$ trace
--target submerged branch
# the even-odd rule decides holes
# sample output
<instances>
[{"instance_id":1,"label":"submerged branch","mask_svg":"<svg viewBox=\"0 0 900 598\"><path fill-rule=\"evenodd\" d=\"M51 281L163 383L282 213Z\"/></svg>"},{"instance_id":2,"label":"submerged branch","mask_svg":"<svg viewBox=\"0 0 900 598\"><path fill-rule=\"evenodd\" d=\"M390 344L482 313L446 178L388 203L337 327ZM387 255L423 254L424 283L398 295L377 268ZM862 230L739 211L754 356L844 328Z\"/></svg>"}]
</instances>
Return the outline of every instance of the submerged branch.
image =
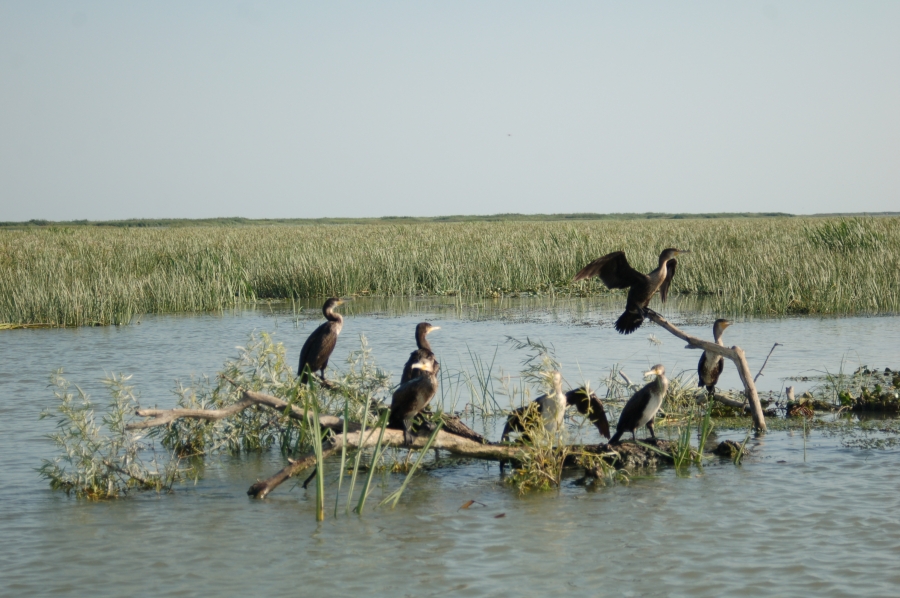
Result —
<instances>
[{"instance_id":1,"label":"submerged branch","mask_svg":"<svg viewBox=\"0 0 900 598\"><path fill-rule=\"evenodd\" d=\"M435 449L442 449L458 456L500 461L514 459L522 447L491 444L483 444L440 429L430 448ZM273 490L288 479L302 471L315 465L315 454L309 453L295 460L289 460L289 464L270 477L251 486L247 493L251 497L264 498ZM346 449L362 449L374 447L377 441L380 428L376 427L366 430L364 438L358 428L352 432L348 431L346 438ZM382 441L382 447L406 448L402 430L385 429ZM322 454L325 458L344 447L344 436L336 433L323 445ZM418 436L409 448L416 449L423 449L428 440L428 436Z\"/></svg>"}]
</instances>

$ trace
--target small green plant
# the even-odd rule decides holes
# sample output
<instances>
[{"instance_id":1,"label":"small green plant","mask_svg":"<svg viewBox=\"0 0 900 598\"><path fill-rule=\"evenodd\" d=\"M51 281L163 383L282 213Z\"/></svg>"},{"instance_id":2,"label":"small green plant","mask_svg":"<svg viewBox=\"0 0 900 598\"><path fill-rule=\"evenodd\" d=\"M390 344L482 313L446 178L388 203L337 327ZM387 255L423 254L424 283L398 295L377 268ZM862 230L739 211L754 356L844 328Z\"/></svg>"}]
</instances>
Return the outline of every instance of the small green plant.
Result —
<instances>
[{"instance_id":1,"label":"small green plant","mask_svg":"<svg viewBox=\"0 0 900 598\"><path fill-rule=\"evenodd\" d=\"M749 430L744 440L741 444L739 448L734 457L733 462L736 466L741 464L745 451L747 443L751 436Z\"/></svg>"},{"instance_id":2,"label":"small green plant","mask_svg":"<svg viewBox=\"0 0 900 598\"><path fill-rule=\"evenodd\" d=\"M133 387L128 384L131 376L113 375L104 381L110 393L110 399L98 423L96 415L96 406L81 388L72 386L63 376L62 370L58 370L51 376L50 385L58 402L56 408L42 413L40 417L56 419L56 431L48 436L62 452L55 460L45 460L39 470L40 475L49 481L51 488L61 490L80 498L99 500L122 497L133 490L150 490L161 492L169 490L176 481L190 472L179 468L180 460L167 454L158 454L152 446L142 442L142 434L126 431L127 414L133 413L137 405Z\"/></svg>"},{"instance_id":3,"label":"small green plant","mask_svg":"<svg viewBox=\"0 0 900 598\"><path fill-rule=\"evenodd\" d=\"M382 501L380 505L390 503L392 509L396 506L398 502L409 483L428 451L431 447L440 430L443 426L443 421L436 425L434 430L427 441L425 445L420 452L415 462L408 472L401 486Z\"/></svg>"},{"instance_id":4,"label":"small green plant","mask_svg":"<svg viewBox=\"0 0 900 598\"><path fill-rule=\"evenodd\" d=\"M355 512L360 515L363 515L364 506L369 494L373 477L379 463L383 454L382 444L384 433L388 422L389 412L386 411L382 416L379 423L380 429L379 436L377 440L369 470L363 487L360 493L359 500Z\"/></svg>"}]
</instances>

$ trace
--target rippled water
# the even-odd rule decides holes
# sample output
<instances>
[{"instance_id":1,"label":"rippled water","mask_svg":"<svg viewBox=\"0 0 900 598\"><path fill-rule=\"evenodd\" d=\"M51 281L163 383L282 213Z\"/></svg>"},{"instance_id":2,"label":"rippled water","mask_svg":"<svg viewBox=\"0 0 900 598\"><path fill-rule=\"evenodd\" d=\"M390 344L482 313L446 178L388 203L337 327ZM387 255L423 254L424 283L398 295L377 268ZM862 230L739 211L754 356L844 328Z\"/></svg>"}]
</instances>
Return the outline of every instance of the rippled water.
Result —
<instances>
[{"instance_id":1,"label":"rippled water","mask_svg":"<svg viewBox=\"0 0 900 598\"><path fill-rule=\"evenodd\" d=\"M312 309L297 320L281 306L221 315L145 317L139 325L116 328L0 332L0 519L2 595L91 594L99 596L158 593L178 595L311 593L425 595L536 595L549 593L647 595L896 595L900 582L900 473L897 450L844 449L839 439L814 430L806 440L798 433L772 432L756 442L755 451L740 467L721 461L682 477L667 469L622 485L593 490L567 479L561 491L523 496L499 482L496 464L453 462L416 478L396 509L371 509L362 517L344 515L315 524L313 493L284 485L263 502L247 499L246 488L284 465L280 455L211 458L202 480L168 495L145 495L103 503L80 502L49 490L33 469L55 452L44 436L53 424L36 416L54 403L45 382L52 368L65 367L67 377L102 399L100 380L106 372L132 372L145 404L171 405L174 379L214 372L253 331L272 331L295 354L320 318ZM662 361L670 371L693 369L700 354L651 325L626 338L611 329L615 307L602 300L523 300L464 305L451 301L360 301L344 310L349 316L333 361L337 367L365 333L377 362L397 375L412 346L413 325L424 318L443 326L431 339L444 368L470 367L468 349L513 373L523 357L503 342L507 335L554 343L569 384L600 380L616 362L635 379L647 365ZM779 392L788 377L863 365L900 366L900 317L741 320L726 332L726 343L743 346L755 372L774 342L781 342L758 385ZM690 332L708 336L712 318L675 307L667 316ZM737 375L727 366L724 387L738 387ZM720 431L720 438L742 439L744 431ZM458 510L469 499L486 505ZM664 343L660 347L647 340L651 333ZM787 382L803 389L813 382Z\"/></svg>"}]
</instances>

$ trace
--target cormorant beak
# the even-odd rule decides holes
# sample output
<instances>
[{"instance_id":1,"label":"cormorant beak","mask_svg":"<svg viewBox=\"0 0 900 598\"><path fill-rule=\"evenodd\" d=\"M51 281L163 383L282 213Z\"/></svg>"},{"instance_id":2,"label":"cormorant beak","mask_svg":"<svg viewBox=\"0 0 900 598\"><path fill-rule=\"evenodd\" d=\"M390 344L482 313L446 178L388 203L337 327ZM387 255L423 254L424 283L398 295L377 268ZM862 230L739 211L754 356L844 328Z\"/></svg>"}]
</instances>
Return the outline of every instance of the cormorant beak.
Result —
<instances>
[{"instance_id":1,"label":"cormorant beak","mask_svg":"<svg viewBox=\"0 0 900 598\"><path fill-rule=\"evenodd\" d=\"M429 363L425 362L417 362L412 365L410 369L419 369L426 372L432 372L431 367Z\"/></svg>"},{"instance_id":2,"label":"cormorant beak","mask_svg":"<svg viewBox=\"0 0 900 598\"><path fill-rule=\"evenodd\" d=\"M658 368L654 367L654 368L644 373L642 377L647 378L654 375L659 375L659 373Z\"/></svg>"},{"instance_id":3,"label":"cormorant beak","mask_svg":"<svg viewBox=\"0 0 900 598\"><path fill-rule=\"evenodd\" d=\"M676 254L684 254L691 253L691 251L690 250L686 250L676 249Z\"/></svg>"},{"instance_id":4,"label":"cormorant beak","mask_svg":"<svg viewBox=\"0 0 900 598\"><path fill-rule=\"evenodd\" d=\"M429 333L434 331L437 330L438 330L442 327L438 326L432 326L428 331Z\"/></svg>"}]
</instances>

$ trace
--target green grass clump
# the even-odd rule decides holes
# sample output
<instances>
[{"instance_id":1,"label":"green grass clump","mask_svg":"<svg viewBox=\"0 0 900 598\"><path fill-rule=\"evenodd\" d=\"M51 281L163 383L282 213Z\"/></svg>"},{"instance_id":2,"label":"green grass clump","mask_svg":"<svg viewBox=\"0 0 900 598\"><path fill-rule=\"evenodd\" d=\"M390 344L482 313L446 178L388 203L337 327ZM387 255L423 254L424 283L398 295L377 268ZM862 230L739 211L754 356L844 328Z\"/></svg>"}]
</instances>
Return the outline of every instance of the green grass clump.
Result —
<instances>
[{"instance_id":1,"label":"green grass clump","mask_svg":"<svg viewBox=\"0 0 900 598\"><path fill-rule=\"evenodd\" d=\"M610 293L596 280L572 285L573 274L595 257L624 248L633 266L645 272L654 268L660 250L673 246L693 250L681 260L672 291L704 299L706 308L721 314L807 314L888 313L900 310L900 218L885 217L862 219L801 218L441 222L324 225L149 228L79 227L33 227L22 230L0 230L0 323L64 326L124 324L140 314L219 310L258 300L354 295L402 296L458 294L484 296L523 293L591 295Z\"/></svg>"}]
</instances>

